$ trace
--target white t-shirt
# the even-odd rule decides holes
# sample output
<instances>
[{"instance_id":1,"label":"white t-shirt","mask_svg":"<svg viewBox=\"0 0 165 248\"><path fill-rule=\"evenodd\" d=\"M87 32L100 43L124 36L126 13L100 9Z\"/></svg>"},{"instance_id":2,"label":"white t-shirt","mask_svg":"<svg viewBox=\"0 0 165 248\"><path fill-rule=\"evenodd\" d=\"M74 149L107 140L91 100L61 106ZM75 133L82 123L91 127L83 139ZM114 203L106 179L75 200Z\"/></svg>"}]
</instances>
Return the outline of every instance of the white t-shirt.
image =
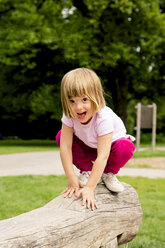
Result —
<instances>
[{"instance_id":1,"label":"white t-shirt","mask_svg":"<svg viewBox=\"0 0 165 248\"><path fill-rule=\"evenodd\" d=\"M105 106L105 107L95 114L94 115L88 124L81 124L77 119L73 118L67 118L63 113L62 121L65 125L73 129L74 134L88 146L93 148L97 148L98 137L101 136L105 135L109 133L113 132L113 136L112 141L113 142L118 139L124 137L128 138L129 136L133 141L134 139L135 138L131 136L126 134L126 129L123 122L109 107Z\"/></svg>"}]
</instances>

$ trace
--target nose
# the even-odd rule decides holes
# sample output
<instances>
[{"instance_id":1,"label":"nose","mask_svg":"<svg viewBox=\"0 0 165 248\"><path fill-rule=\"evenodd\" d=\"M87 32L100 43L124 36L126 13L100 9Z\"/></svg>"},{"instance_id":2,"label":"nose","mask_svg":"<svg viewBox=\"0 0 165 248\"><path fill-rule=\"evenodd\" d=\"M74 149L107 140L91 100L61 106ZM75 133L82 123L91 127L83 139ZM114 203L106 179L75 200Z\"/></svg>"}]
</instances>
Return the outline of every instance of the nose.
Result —
<instances>
[{"instance_id":1,"label":"nose","mask_svg":"<svg viewBox=\"0 0 165 248\"><path fill-rule=\"evenodd\" d=\"M80 110L83 109L83 104L80 102L79 101L76 105L77 112L78 111Z\"/></svg>"}]
</instances>

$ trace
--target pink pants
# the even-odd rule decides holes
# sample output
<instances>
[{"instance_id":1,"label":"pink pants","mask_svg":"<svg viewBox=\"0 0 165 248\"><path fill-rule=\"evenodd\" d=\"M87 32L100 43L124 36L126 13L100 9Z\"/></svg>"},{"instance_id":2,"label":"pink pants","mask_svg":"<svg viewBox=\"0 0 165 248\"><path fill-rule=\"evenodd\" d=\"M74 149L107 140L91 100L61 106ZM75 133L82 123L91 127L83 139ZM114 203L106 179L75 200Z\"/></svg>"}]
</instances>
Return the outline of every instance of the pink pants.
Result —
<instances>
[{"instance_id":1,"label":"pink pants","mask_svg":"<svg viewBox=\"0 0 165 248\"><path fill-rule=\"evenodd\" d=\"M114 174L118 173L121 167L123 167L132 156L135 149L135 147L131 140L126 138L120 138L112 143L109 157L105 168L104 173L108 173L110 172ZM97 149L89 147L77 137L74 134L73 139L72 151L73 159L73 164L81 171L79 172L86 171L91 171L93 166L92 160L93 161L95 161L97 157ZM59 131L56 137L57 144L60 148L60 139L61 131Z\"/></svg>"}]
</instances>

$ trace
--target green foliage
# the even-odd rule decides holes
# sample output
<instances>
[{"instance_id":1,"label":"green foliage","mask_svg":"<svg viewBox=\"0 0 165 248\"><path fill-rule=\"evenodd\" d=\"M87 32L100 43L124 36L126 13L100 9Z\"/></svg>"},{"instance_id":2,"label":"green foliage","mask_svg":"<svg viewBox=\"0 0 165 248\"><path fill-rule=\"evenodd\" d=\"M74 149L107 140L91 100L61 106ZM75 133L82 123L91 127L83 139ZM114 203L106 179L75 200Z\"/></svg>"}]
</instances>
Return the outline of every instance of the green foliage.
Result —
<instances>
[{"instance_id":1,"label":"green foliage","mask_svg":"<svg viewBox=\"0 0 165 248\"><path fill-rule=\"evenodd\" d=\"M30 117L31 120L36 119L41 115L45 115L46 113L50 113L50 118L60 120L61 116L62 109L61 108L61 102L60 97L59 90L54 92L54 88L56 88L52 85L48 85L44 84L40 87L35 91L34 90L31 96L31 100L30 102L31 104L32 114ZM55 111L56 109L56 113Z\"/></svg>"},{"instance_id":2,"label":"green foliage","mask_svg":"<svg viewBox=\"0 0 165 248\"><path fill-rule=\"evenodd\" d=\"M60 44L60 32L62 16L61 15L61 10L63 6L62 1L31 1L33 0L25 1L10 0L0 3L1 15L1 25L0 38L1 36L0 45L1 49L0 52L1 56L0 61L8 65L18 66L22 66L26 68L32 69L36 66L36 62L29 63L32 58L36 57L39 48L35 47L36 44L44 44L48 45L52 43L54 44L54 49L59 48ZM56 48L56 43L58 45Z\"/></svg>"},{"instance_id":3,"label":"green foliage","mask_svg":"<svg viewBox=\"0 0 165 248\"><path fill-rule=\"evenodd\" d=\"M60 120L61 116L60 111L61 113L59 90L60 81L64 73L63 70L67 70L69 62L64 59L63 50L63 46L61 42L61 31L63 28L63 18L61 12L64 6L64 1L25 1L9 0L4 2L0 2L0 12L1 16L0 31L0 67L1 71L0 80L0 97L1 101L0 106L2 110L1 118L6 119L14 119L23 118L27 120L35 120L42 116L44 116L46 120L53 119Z\"/></svg>"},{"instance_id":4,"label":"green foliage","mask_svg":"<svg viewBox=\"0 0 165 248\"><path fill-rule=\"evenodd\" d=\"M94 69L102 79L105 91L111 93L112 98L107 99L107 103L115 110L127 125L129 132L133 132L135 113L134 105L139 101L146 104L153 102L157 103L158 107L158 128L163 129L163 125L165 118L165 114L163 110L165 100L163 96L165 75L164 76L165 56L165 22L164 5L163 1L153 0L126 0L122 1L116 0L112 1L108 0L98 1L100 0L83 0L79 1L73 0L64 0L56 1L47 0L43 1L39 0L31 1L6 0L0 2L0 68L1 72L0 79L0 108L2 120L23 118L28 121L39 120L41 117L47 121L50 119L60 120L60 82L63 75L69 70L75 67L84 66Z\"/></svg>"},{"instance_id":5,"label":"green foliage","mask_svg":"<svg viewBox=\"0 0 165 248\"><path fill-rule=\"evenodd\" d=\"M152 131L150 130L142 130L141 132L140 141L142 145L151 145L152 139ZM165 143L165 138L164 133L160 133L156 135L156 144L159 145L164 145Z\"/></svg>"},{"instance_id":6,"label":"green foliage","mask_svg":"<svg viewBox=\"0 0 165 248\"><path fill-rule=\"evenodd\" d=\"M159 1L145 1L138 0L134 1L80 1L85 4L79 4L76 0L74 3L77 8L75 14L81 23L81 27L78 32L79 38L79 44L82 44L77 53L81 66L89 66L98 71L104 82L104 86L112 93L113 106L116 111L122 118L126 122L127 115L126 111L134 98L136 98L135 102L142 101L145 95L147 99L147 103L154 101L157 102L157 93L160 89L162 83L160 77L155 78L160 67L160 60L163 62L160 57L164 50L163 44L165 39L165 19L164 14L160 13L159 5ZM72 44L76 43L74 47L70 43L71 57L75 49L73 48L77 47L77 40L71 39ZM69 24L72 25L76 30L77 23L73 22L69 18ZM156 88L152 83L156 81ZM162 93L158 96L163 99ZM86 56L84 60L83 54ZM159 62L157 60L159 56Z\"/></svg>"}]
</instances>

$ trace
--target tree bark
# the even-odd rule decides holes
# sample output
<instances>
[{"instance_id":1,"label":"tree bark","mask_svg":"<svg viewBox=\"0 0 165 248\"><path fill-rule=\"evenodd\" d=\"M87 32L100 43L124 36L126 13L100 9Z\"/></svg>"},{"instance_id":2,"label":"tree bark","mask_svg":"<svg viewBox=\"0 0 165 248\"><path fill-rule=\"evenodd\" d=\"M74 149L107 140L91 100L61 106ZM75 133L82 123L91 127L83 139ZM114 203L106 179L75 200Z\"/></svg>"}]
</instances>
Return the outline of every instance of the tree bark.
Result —
<instances>
[{"instance_id":1,"label":"tree bark","mask_svg":"<svg viewBox=\"0 0 165 248\"><path fill-rule=\"evenodd\" d=\"M110 90L112 94L112 97L114 106L114 110L117 115L122 119L125 125L126 125L127 121L127 112L128 98L129 80L130 80L128 75L129 75L128 65L126 64L118 63L118 66L115 68L114 69L110 78L112 78L112 83L110 83Z\"/></svg>"},{"instance_id":2,"label":"tree bark","mask_svg":"<svg viewBox=\"0 0 165 248\"><path fill-rule=\"evenodd\" d=\"M126 243L132 240L138 232L142 217L142 211L136 191L128 184L123 183L125 190L120 193L112 193L103 185L98 185L95 191L95 196L99 209L92 211L84 206L82 206L82 199L77 200L73 197L64 199L62 195L56 198L43 207L7 220L0 221L0 248L18 248L22 247L27 248L31 248L52 247L59 248L63 247L68 248L116 248L120 244Z\"/></svg>"}]
</instances>

